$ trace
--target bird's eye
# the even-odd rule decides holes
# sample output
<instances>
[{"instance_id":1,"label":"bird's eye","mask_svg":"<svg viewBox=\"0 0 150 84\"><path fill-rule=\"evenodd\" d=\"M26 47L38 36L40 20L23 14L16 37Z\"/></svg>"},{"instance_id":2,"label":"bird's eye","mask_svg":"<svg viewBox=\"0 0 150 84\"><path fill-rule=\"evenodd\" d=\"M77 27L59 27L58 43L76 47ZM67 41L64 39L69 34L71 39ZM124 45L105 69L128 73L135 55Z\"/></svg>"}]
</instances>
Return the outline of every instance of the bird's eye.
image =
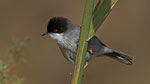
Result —
<instances>
[{"instance_id":1,"label":"bird's eye","mask_svg":"<svg viewBox=\"0 0 150 84\"><path fill-rule=\"evenodd\" d=\"M55 34L58 30L59 29L54 29L53 31Z\"/></svg>"}]
</instances>

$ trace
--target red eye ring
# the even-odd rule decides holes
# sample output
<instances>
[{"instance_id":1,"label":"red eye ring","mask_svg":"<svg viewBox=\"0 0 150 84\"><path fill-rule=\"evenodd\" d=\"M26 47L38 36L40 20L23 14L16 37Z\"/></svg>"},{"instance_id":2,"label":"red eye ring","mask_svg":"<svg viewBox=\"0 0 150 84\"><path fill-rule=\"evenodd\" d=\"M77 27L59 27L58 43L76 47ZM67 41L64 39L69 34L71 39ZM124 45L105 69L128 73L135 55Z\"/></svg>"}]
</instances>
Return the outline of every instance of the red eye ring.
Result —
<instances>
[{"instance_id":1,"label":"red eye ring","mask_svg":"<svg viewBox=\"0 0 150 84\"><path fill-rule=\"evenodd\" d=\"M56 33L58 30L59 29L55 29L52 31Z\"/></svg>"}]
</instances>

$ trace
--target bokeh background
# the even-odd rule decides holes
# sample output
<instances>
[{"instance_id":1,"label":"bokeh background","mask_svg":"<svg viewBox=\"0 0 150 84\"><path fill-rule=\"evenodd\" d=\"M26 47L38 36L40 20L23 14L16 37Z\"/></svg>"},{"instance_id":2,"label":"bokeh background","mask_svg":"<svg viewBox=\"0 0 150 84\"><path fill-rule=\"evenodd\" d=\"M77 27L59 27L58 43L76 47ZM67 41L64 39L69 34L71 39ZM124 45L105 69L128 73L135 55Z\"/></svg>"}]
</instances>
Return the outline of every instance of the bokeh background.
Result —
<instances>
[{"instance_id":1,"label":"bokeh background","mask_svg":"<svg viewBox=\"0 0 150 84\"><path fill-rule=\"evenodd\" d=\"M25 50L25 58L27 61L16 68L16 73L20 76L24 78L24 84L70 84L72 77L70 74L73 70L74 66L65 59L62 55L55 40L48 37L50 36L41 37L41 34L46 31L46 27L47 23L51 17L57 16L61 16L69 18L74 24L81 25L82 21L85 0L0 0L0 39L1 37L0 44L0 57L5 55L8 47L12 45L11 38L13 36L15 36L22 40L24 37L28 37L31 39L27 46ZM135 56L134 65L128 66L108 58L100 58L95 60L90 63L88 67L84 72L83 84L150 84L150 53L149 55L150 49L150 5L149 7L150 0L120 0L115 6L110 14L96 34L103 42L111 48L122 51L131 55Z\"/></svg>"}]
</instances>

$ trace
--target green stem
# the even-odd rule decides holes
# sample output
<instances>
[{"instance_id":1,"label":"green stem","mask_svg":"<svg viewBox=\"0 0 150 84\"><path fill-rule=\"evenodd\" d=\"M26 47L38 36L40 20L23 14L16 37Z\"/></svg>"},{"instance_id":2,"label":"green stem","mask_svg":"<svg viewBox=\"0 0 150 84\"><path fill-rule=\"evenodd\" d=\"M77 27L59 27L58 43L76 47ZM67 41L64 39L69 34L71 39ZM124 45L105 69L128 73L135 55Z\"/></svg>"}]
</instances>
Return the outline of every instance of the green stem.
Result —
<instances>
[{"instance_id":1,"label":"green stem","mask_svg":"<svg viewBox=\"0 0 150 84\"><path fill-rule=\"evenodd\" d=\"M80 36L78 48L76 55L75 67L74 71L74 75L72 84L81 84L82 76L83 69L85 62L85 54L86 56L88 41L87 43L88 38L89 34L88 36L89 32L90 26L92 18L93 6L93 0L87 0L86 2L84 14L82 26L80 34Z\"/></svg>"}]
</instances>

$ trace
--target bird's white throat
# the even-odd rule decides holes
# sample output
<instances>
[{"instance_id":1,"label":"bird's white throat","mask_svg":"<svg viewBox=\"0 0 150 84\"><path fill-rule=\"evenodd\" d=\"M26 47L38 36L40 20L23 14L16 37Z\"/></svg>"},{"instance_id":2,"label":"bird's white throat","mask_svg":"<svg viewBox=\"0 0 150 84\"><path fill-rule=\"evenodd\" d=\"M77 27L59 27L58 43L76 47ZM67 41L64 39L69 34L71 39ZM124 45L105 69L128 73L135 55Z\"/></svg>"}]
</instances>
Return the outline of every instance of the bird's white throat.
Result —
<instances>
[{"instance_id":1,"label":"bird's white throat","mask_svg":"<svg viewBox=\"0 0 150 84\"><path fill-rule=\"evenodd\" d=\"M61 41L63 38L63 34L53 33L49 34L50 37L58 41Z\"/></svg>"}]
</instances>

